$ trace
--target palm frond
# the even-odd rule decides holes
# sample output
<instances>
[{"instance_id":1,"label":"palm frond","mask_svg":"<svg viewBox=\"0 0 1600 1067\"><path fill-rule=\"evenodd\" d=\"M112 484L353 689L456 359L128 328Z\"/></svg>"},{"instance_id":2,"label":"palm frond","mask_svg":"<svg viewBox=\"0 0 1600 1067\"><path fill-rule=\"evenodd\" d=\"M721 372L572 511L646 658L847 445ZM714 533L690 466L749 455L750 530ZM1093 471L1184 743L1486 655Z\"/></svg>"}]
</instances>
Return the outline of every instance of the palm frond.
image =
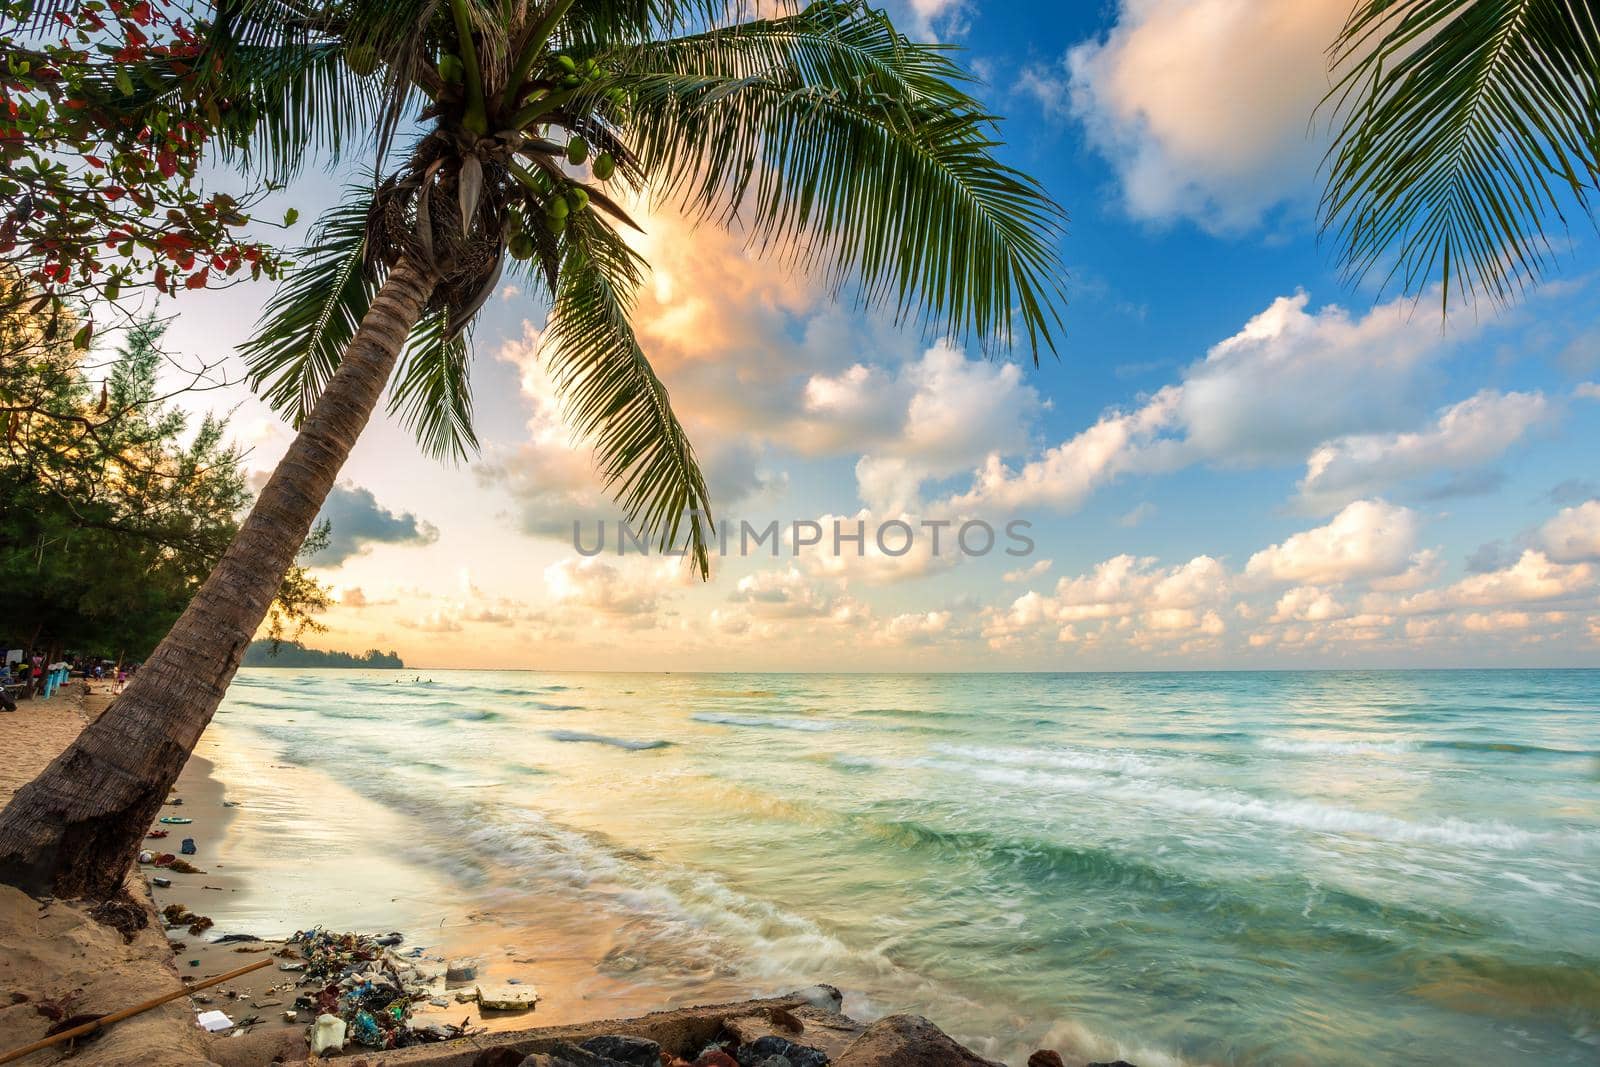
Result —
<instances>
[{"instance_id":1,"label":"palm frond","mask_svg":"<svg viewBox=\"0 0 1600 1067\"><path fill-rule=\"evenodd\" d=\"M593 444L604 480L630 518L656 534L663 551L684 545L702 576L709 574L709 551L704 534L711 522L709 495L691 444L671 407L667 390L650 366L629 323L632 296L641 279L641 260L607 227L585 213L569 223L559 281L541 355L547 361L552 380L565 401L570 426Z\"/></svg>"},{"instance_id":2,"label":"palm frond","mask_svg":"<svg viewBox=\"0 0 1600 1067\"><path fill-rule=\"evenodd\" d=\"M792 17L754 21L616 51L600 60L632 94L634 149L657 192L705 218L742 221L760 249L822 273L838 288L855 278L863 304L892 306L899 317L941 326L960 337L1009 347L1019 324L1036 358L1041 347L1053 348L1064 296L1055 245L1064 230L1065 214L1034 180L997 160L995 123L961 87L969 80L941 46L914 44L895 31L883 13L856 4L819 3Z\"/></svg>"},{"instance_id":3,"label":"palm frond","mask_svg":"<svg viewBox=\"0 0 1600 1067\"><path fill-rule=\"evenodd\" d=\"M428 312L414 330L399 369L391 383L389 409L416 437L423 450L436 459L466 460L476 453L479 446L472 423L472 400L469 375L470 345L465 333L452 333L444 310Z\"/></svg>"},{"instance_id":4,"label":"palm frond","mask_svg":"<svg viewBox=\"0 0 1600 1067\"><path fill-rule=\"evenodd\" d=\"M1555 254L1548 230L1566 225L1565 207L1591 216L1600 152L1600 22L1591 4L1554 0L1364 0L1351 16L1330 54L1335 70L1344 70L1324 103L1336 115L1337 135L1326 161L1328 176L1321 207L1324 231L1338 237L1340 267L1357 282L1392 260L1383 279L1411 293L1440 282L1445 309L1453 292L1467 299L1483 293L1499 304L1513 299L1548 270Z\"/></svg>"},{"instance_id":5,"label":"palm frond","mask_svg":"<svg viewBox=\"0 0 1600 1067\"><path fill-rule=\"evenodd\" d=\"M349 70L342 42L316 41L298 45L241 45L231 50L226 64L219 66L217 92L233 99L238 129L233 137L222 142L224 154L273 181L286 181L298 174L308 161L336 163L349 142L364 143L369 137L371 116L381 107L381 94L373 79L358 77Z\"/></svg>"},{"instance_id":6,"label":"palm frond","mask_svg":"<svg viewBox=\"0 0 1600 1067\"><path fill-rule=\"evenodd\" d=\"M239 349L247 365L250 385L273 409L297 424L306 416L337 369L342 356L382 282L382 270L364 265L367 221L372 195L370 187L350 186L342 203L323 217L309 244L293 253L294 266L264 310L254 335Z\"/></svg>"}]
</instances>

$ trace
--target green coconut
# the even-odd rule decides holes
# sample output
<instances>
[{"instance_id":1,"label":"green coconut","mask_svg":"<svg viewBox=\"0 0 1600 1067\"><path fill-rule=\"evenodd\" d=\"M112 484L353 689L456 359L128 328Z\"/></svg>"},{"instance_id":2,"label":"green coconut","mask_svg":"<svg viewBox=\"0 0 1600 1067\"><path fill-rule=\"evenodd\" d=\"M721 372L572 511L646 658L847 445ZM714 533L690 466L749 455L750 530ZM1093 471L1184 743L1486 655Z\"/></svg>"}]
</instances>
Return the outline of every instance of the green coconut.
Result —
<instances>
[{"instance_id":1,"label":"green coconut","mask_svg":"<svg viewBox=\"0 0 1600 1067\"><path fill-rule=\"evenodd\" d=\"M554 57L556 65L565 73L570 74L576 73L577 68L576 63L572 57L564 54L559 54Z\"/></svg>"},{"instance_id":2,"label":"green coconut","mask_svg":"<svg viewBox=\"0 0 1600 1067\"><path fill-rule=\"evenodd\" d=\"M461 58L453 54L445 54L440 59L438 65L438 71L441 77L445 82L453 84L462 82L465 76L464 64Z\"/></svg>"},{"instance_id":3,"label":"green coconut","mask_svg":"<svg viewBox=\"0 0 1600 1067\"><path fill-rule=\"evenodd\" d=\"M567 195L571 203L571 212L577 212L582 211L588 206L589 200L589 195L587 191L580 187L574 187Z\"/></svg>"},{"instance_id":4,"label":"green coconut","mask_svg":"<svg viewBox=\"0 0 1600 1067\"><path fill-rule=\"evenodd\" d=\"M554 197L546 204L545 211L546 218L566 218L570 211L571 206L565 196L558 195Z\"/></svg>"},{"instance_id":5,"label":"green coconut","mask_svg":"<svg viewBox=\"0 0 1600 1067\"><path fill-rule=\"evenodd\" d=\"M615 161L610 152L601 152L594 160L592 167L592 172L595 178L600 181L608 181L613 175L615 171Z\"/></svg>"},{"instance_id":6,"label":"green coconut","mask_svg":"<svg viewBox=\"0 0 1600 1067\"><path fill-rule=\"evenodd\" d=\"M344 53L344 60L348 68L357 76L364 77L371 75L376 69L378 64L378 57L375 49L366 45L354 45Z\"/></svg>"},{"instance_id":7,"label":"green coconut","mask_svg":"<svg viewBox=\"0 0 1600 1067\"><path fill-rule=\"evenodd\" d=\"M568 142L566 148L567 159L573 166L580 165L587 159L589 149L586 140L580 135L574 135Z\"/></svg>"},{"instance_id":8,"label":"green coconut","mask_svg":"<svg viewBox=\"0 0 1600 1067\"><path fill-rule=\"evenodd\" d=\"M511 237L508 246L511 255L518 260L526 260L532 257L535 251L535 245L531 236L525 233L517 233Z\"/></svg>"}]
</instances>

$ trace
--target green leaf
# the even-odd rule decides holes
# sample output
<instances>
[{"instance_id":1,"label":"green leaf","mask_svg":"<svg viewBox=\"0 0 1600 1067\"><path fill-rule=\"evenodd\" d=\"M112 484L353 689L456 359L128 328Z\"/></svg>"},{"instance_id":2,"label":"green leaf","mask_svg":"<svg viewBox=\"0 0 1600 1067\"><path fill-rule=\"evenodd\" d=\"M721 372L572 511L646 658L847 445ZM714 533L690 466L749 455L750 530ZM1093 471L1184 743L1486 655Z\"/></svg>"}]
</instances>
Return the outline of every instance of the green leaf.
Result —
<instances>
[{"instance_id":1,"label":"green leaf","mask_svg":"<svg viewBox=\"0 0 1600 1067\"><path fill-rule=\"evenodd\" d=\"M1591 197L1600 168L1600 18L1592 5L1553 0L1361 0L1330 53L1338 79L1322 105L1334 116L1337 136L1326 158L1328 176L1321 206L1324 233L1336 237L1340 267L1356 283L1377 269L1408 293L1439 285L1444 309L1452 291L1468 299L1484 294L1497 303L1508 303L1543 276L1555 260L1550 232L1564 229L1567 208L1593 217Z\"/></svg>"},{"instance_id":2,"label":"green leaf","mask_svg":"<svg viewBox=\"0 0 1600 1067\"><path fill-rule=\"evenodd\" d=\"M711 524L710 499L693 448L671 407L669 395L639 345L629 321L633 293L640 281L642 261L607 227L588 213L570 216L557 291L540 354L565 402L569 425L592 443L606 484L631 519L656 532L663 551L685 546L701 576L709 575L709 550L705 535Z\"/></svg>"},{"instance_id":3,"label":"green leaf","mask_svg":"<svg viewBox=\"0 0 1600 1067\"><path fill-rule=\"evenodd\" d=\"M383 278L364 271L365 228L371 204L371 186L350 186L345 200L320 221L310 244L294 252L295 264L265 309L254 334L239 350L247 363L249 383L273 409L297 424L308 414L338 366L344 350L362 320Z\"/></svg>"},{"instance_id":4,"label":"green leaf","mask_svg":"<svg viewBox=\"0 0 1600 1067\"><path fill-rule=\"evenodd\" d=\"M1063 269L1055 253L1066 215L1033 179L998 161L995 122L960 87L967 79L941 46L912 43L898 33L881 12L849 4L816 4L791 17L743 22L692 36L616 50L600 58L611 80L628 85L634 102L634 148L653 190L705 218L727 223L737 219L751 233L752 245L819 272L838 289L854 280L862 304L892 306L900 317L1007 348L1020 330L1033 350L1052 348L1064 298Z\"/></svg>"}]
</instances>

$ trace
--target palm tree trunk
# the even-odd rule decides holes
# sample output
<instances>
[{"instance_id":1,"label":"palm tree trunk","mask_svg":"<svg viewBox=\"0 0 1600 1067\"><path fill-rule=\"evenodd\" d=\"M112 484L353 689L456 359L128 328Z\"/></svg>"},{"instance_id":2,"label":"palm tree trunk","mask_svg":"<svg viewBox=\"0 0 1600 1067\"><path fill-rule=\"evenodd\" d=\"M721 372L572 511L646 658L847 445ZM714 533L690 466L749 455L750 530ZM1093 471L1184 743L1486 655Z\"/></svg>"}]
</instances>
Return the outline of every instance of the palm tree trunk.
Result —
<instances>
[{"instance_id":1,"label":"palm tree trunk","mask_svg":"<svg viewBox=\"0 0 1600 1067\"><path fill-rule=\"evenodd\" d=\"M391 272L345 352L340 365L224 555L175 625L132 680L122 695L0 813L0 880L37 895L107 898L117 894L150 825L216 709L337 476L376 405L406 339L437 282L434 274L404 259Z\"/></svg>"}]
</instances>

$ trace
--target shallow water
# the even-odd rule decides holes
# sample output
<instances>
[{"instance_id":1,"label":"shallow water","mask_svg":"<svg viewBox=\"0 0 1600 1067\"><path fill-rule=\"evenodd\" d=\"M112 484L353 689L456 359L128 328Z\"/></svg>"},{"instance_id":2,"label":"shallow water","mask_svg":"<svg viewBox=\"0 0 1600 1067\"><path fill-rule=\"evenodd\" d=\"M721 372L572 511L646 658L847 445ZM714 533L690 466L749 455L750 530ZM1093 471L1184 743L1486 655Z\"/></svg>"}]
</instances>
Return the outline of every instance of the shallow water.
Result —
<instances>
[{"instance_id":1,"label":"shallow water","mask_svg":"<svg viewBox=\"0 0 1600 1067\"><path fill-rule=\"evenodd\" d=\"M1041 1045L1141 1063L1572 1062L1600 1060L1600 671L992 675L649 675L506 672L391 672L241 670L208 738L225 785L248 776L262 801L239 811L244 833L272 819L271 847L284 856L322 855L395 888L361 901L365 929L405 928L526 898L569 896L624 931L604 965L675 1000L829 981L847 990L851 1012L916 1011L1010 1063ZM294 926L335 913L350 891L309 876L289 901L275 890L234 901L227 919ZM275 773L290 785L269 803Z\"/></svg>"}]
</instances>

